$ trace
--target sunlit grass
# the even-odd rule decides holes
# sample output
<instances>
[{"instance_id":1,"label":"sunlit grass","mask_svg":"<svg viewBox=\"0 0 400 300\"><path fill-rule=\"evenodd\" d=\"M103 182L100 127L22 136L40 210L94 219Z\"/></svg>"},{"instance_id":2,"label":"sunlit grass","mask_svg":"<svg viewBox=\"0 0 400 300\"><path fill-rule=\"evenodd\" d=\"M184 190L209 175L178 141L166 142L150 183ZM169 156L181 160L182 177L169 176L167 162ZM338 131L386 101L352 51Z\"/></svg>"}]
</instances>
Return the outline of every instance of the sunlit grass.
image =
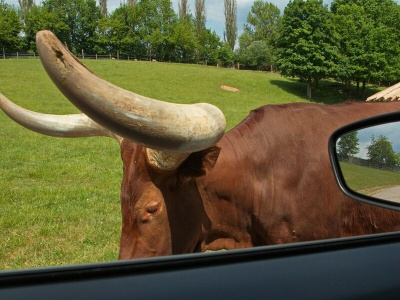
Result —
<instances>
[{"instance_id":1,"label":"sunlit grass","mask_svg":"<svg viewBox=\"0 0 400 300\"><path fill-rule=\"evenodd\" d=\"M359 191L366 194L372 194L386 187L394 186L398 186L400 183L400 173L391 171L366 167L342 162L340 164L346 181L351 188L356 191Z\"/></svg>"}]
</instances>

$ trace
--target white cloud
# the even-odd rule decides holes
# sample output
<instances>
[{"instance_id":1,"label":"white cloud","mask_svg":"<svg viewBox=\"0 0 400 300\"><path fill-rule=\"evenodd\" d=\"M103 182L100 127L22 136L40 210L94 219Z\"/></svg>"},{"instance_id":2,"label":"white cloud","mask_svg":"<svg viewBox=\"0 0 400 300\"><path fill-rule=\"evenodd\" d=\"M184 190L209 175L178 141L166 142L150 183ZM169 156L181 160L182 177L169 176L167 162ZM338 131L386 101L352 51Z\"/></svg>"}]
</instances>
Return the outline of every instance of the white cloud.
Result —
<instances>
[{"instance_id":1,"label":"white cloud","mask_svg":"<svg viewBox=\"0 0 400 300\"><path fill-rule=\"evenodd\" d=\"M373 135L376 140L381 135L386 136L391 143L393 148L396 152L400 152L400 122L391 123L369 127L359 130L358 131L357 137L359 140L359 146L360 152L355 156L362 158L367 159L367 148L371 143L371 139Z\"/></svg>"},{"instance_id":2,"label":"white cloud","mask_svg":"<svg viewBox=\"0 0 400 300\"><path fill-rule=\"evenodd\" d=\"M255 0L237 0L237 6L239 10L242 7L251 7ZM287 1L285 0L285 2L289 2ZM223 2L222 0L221 2Z\"/></svg>"}]
</instances>

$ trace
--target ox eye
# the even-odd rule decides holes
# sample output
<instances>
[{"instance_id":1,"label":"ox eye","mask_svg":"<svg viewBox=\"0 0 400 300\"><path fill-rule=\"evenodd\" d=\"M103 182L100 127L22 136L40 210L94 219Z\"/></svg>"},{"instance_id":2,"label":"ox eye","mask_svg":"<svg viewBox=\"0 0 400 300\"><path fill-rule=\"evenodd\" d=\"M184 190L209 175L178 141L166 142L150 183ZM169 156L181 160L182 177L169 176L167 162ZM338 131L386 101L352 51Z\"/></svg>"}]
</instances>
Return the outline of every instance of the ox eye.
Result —
<instances>
[{"instance_id":1,"label":"ox eye","mask_svg":"<svg viewBox=\"0 0 400 300\"><path fill-rule=\"evenodd\" d=\"M147 213L151 214L155 214L158 210L158 205L154 206L147 207Z\"/></svg>"}]
</instances>

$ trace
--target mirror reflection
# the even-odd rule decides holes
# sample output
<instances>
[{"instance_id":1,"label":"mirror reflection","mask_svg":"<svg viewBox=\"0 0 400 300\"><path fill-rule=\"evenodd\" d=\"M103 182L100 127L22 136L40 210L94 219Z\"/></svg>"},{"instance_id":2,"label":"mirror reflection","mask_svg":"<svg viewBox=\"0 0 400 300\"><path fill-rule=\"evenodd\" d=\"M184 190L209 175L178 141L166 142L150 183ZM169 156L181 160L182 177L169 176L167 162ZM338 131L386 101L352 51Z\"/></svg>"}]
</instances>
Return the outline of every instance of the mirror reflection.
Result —
<instances>
[{"instance_id":1,"label":"mirror reflection","mask_svg":"<svg viewBox=\"0 0 400 300\"><path fill-rule=\"evenodd\" d=\"M347 185L353 190L361 194L370 196L381 199L400 203L400 122L394 122L370 127L359 130L346 133L339 138L336 143L336 150L342 172Z\"/></svg>"}]
</instances>

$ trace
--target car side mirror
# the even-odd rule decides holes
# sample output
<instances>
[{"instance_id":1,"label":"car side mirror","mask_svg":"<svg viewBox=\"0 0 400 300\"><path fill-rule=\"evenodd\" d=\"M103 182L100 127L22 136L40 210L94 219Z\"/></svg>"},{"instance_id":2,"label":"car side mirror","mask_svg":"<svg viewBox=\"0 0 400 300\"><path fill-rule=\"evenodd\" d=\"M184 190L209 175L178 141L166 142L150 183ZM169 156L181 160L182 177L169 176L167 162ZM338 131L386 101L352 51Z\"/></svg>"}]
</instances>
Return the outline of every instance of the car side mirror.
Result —
<instances>
[{"instance_id":1,"label":"car side mirror","mask_svg":"<svg viewBox=\"0 0 400 300\"><path fill-rule=\"evenodd\" d=\"M335 131L330 138L329 143L329 153L336 180L341 190L348 196L359 201L395 210L400 210L400 112L396 112L365 119L345 126Z\"/></svg>"}]
</instances>

